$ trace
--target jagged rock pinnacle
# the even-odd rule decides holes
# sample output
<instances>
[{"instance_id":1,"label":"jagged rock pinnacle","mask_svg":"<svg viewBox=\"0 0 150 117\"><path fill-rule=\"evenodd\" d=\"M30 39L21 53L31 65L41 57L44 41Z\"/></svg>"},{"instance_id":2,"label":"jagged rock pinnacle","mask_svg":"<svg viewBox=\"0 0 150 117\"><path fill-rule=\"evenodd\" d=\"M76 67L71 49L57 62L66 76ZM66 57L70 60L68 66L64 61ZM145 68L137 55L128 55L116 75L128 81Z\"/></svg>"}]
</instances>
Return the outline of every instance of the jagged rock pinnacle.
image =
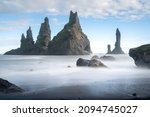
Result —
<instances>
[{"instance_id":1,"label":"jagged rock pinnacle","mask_svg":"<svg viewBox=\"0 0 150 117\"><path fill-rule=\"evenodd\" d=\"M111 45L108 45L107 48L107 54L111 54Z\"/></svg>"},{"instance_id":2,"label":"jagged rock pinnacle","mask_svg":"<svg viewBox=\"0 0 150 117\"><path fill-rule=\"evenodd\" d=\"M87 37L82 31L79 20L77 12L73 13L71 10L70 13L69 22L63 27L65 28L61 30L54 38L52 42L49 46L49 50L50 54L69 55L80 55L89 54L91 53L90 44L90 43Z\"/></svg>"},{"instance_id":3,"label":"jagged rock pinnacle","mask_svg":"<svg viewBox=\"0 0 150 117\"><path fill-rule=\"evenodd\" d=\"M33 39L31 27L29 27L28 31L27 29L26 39L28 39L32 41L33 41Z\"/></svg>"},{"instance_id":4,"label":"jagged rock pinnacle","mask_svg":"<svg viewBox=\"0 0 150 117\"><path fill-rule=\"evenodd\" d=\"M118 28L116 30L116 38L115 47L111 53L112 54L124 54L124 53L121 47L121 34Z\"/></svg>"},{"instance_id":5,"label":"jagged rock pinnacle","mask_svg":"<svg viewBox=\"0 0 150 117\"><path fill-rule=\"evenodd\" d=\"M47 16L46 18L45 16L44 23L42 23L39 31L39 35L37 36L37 40L35 44L34 44L31 27L30 26L28 30L25 38L24 33L21 37L21 44L20 48L14 49L7 52L4 54L13 55L86 55L91 53L90 42L87 37L82 31L79 20L77 12L73 13L71 10L70 14L69 21L59 33L51 40L51 32L49 24L49 20Z\"/></svg>"},{"instance_id":6,"label":"jagged rock pinnacle","mask_svg":"<svg viewBox=\"0 0 150 117\"><path fill-rule=\"evenodd\" d=\"M48 17L45 17L44 21L47 23L49 23L49 21Z\"/></svg>"},{"instance_id":7,"label":"jagged rock pinnacle","mask_svg":"<svg viewBox=\"0 0 150 117\"><path fill-rule=\"evenodd\" d=\"M21 43L20 48L23 48L26 40L25 36L22 32L21 39Z\"/></svg>"},{"instance_id":8,"label":"jagged rock pinnacle","mask_svg":"<svg viewBox=\"0 0 150 117\"><path fill-rule=\"evenodd\" d=\"M21 38L21 40L25 40L26 39L24 33L22 33Z\"/></svg>"},{"instance_id":9,"label":"jagged rock pinnacle","mask_svg":"<svg viewBox=\"0 0 150 117\"><path fill-rule=\"evenodd\" d=\"M73 13L74 12L70 11L69 21L70 22L66 24L65 27L66 28L70 28L70 26L75 25L76 25L77 29L81 31L82 31L82 28L81 28L79 19L78 14L77 12Z\"/></svg>"},{"instance_id":10,"label":"jagged rock pinnacle","mask_svg":"<svg viewBox=\"0 0 150 117\"><path fill-rule=\"evenodd\" d=\"M119 29L117 27L116 34L116 41L115 46L116 48L120 48L120 44L121 36Z\"/></svg>"},{"instance_id":11,"label":"jagged rock pinnacle","mask_svg":"<svg viewBox=\"0 0 150 117\"><path fill-rule=\"evenodd\" d=\"M77 12L73 13L74 12L70 11L69 24L70 24L78 23L79 25L79 20Z\"/></svg>"},{"instance_id":12,"label":"jagged rock pinnacle","mask_svg":"<svg viewBox=\"0 0 150 117\"><path fill-rule=\"evenodd\" d=\"M51 29L50 31L49 21L48 17L45 17L44 22L43 24L42 22L40 29L39 34L37 38L36 45L40 52L41 51L48 49L48 46L51 39Z\"/></svg>"}]
</instances>

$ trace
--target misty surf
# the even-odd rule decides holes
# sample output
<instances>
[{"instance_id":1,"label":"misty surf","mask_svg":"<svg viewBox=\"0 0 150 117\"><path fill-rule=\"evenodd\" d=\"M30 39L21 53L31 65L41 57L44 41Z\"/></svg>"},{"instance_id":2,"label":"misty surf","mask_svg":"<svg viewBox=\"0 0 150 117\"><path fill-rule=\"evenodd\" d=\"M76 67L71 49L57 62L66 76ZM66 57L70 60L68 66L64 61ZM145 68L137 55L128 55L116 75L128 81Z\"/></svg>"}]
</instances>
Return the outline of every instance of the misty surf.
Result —
<instances>
[{"instance_id":1,"label":"misty surf","mask_svg":"<svg viewBox=\"0 0 150 117\"><path fill-rule=\"evenodd\" d=\"M17 85L25 90L25 92L20 94L14 94L0 95L0 99L124 99L145 98L150 97L149 91L150 91L149 84L150 86L150 74L148 69L142 69L136 67L133 60L127 55L110 55L115 57L115 61L108 61L100 60L109 68L97 68L81 67L77 67L76 64L77 59L81 57L83 58L90 59L93 55L81 56L24 56L20 55L18 56L0 55L0 77L4 78ZM102 56L104 54L97 54L98 56Z\"/></svg>"}]
</instances>

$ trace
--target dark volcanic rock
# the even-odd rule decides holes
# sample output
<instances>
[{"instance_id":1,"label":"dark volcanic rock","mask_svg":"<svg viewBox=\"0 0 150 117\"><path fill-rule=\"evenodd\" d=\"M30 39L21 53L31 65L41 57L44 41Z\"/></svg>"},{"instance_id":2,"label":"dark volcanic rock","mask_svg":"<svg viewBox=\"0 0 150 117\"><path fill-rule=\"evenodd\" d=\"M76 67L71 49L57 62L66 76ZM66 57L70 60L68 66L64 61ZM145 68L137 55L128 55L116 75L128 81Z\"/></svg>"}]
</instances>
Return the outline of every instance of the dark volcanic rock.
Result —
<instances>
[{"instance_id":1,"label":"dark volcanic rock","mask_svg":"<svg viewBox=\"0 0 150 117\"><path fill-rule=\"evenodd\" d=\"M93 58L90 60L79 58L76 63L77 66L82 66L95 67L106 67L100 60Z\"/></svg>"},{"instance_id":2,"label":"dark volcanic rock","mask_svg":"<svg viewBox=\"0 0 150 117\"><path fill-rule=\"evenodd\" d=\"M79 58L76 63L77 66L88 66L90 60Z\"/></svg>"},{"instance_id":3,"label":"dark volcanic rock","mask_svg":"<svg viewBox=\"0 0 150 117\"><path fill-rule=\"evenodd\" d=\"M19 48L15 49L13 49L9 51L8 50L5 54L4 52L4 55L21 55L22 53L21 49Z\"/></svg>"},{"instance_id":4,"label":"dark volcanic rock","mask_svg":"<svg viewBox=\"0 0 150 117\"><path fill-rule=\"evenodd\" d=\"M27 29L26 39L23 33L21 39L21 45L20 49L22 54L27 54L32 52L34 47L34 43L32 33L31 27L29 27L28 31Z\"/></svg>"},{"instance_id":5,"label":"dark volcanic rock","mask_svg":"<svg viewBox=\"0 0 150 117\"><path fill-rule=\"evenodd\" d=\"M101 60L112 61L116 60L115 59L113 56L109 56L103 55L105 56L100 57Z\"/></svg>"},{"instance_id":6,"label":"dark volcanic rock","mask_svg":"<svg viewBox=\"0 0 150 117\"><path fill-rule=\"evenodd\" d=\"M108 45L107 48L107 54L111 54L111 45Z\"/></svg>"},{"instance_id":7,"label":"dark volcanic rock","mask_svg":"<svg viewBox=\"0 0 150 117\"><path fill-rule=\"evenodd\" d=\"M44 23L42 23L40 29L39 34L37 38L36 45L35 43L36 47L36 51L40 54L40 53L43 54L41 53L46 53L48 49L49 42L51 41L51 32L49 24L49 21L47 17L46 17L44 21Z\"/></svg>"},{"instance_id":8,"label":"dark volcanic rock","mask_svg":"<svg viewBox=\"0 0 150 117\"><path fill-rule=\"evenodd\" d=\"M95 55L90 59L101 59L96 55Z\"/></svg>"},{"instance_id":9,"label":"dark volcanic rock","mask_svg":"<svg viewBox=\"0 0 150 117\"><path fill-rule=\"evenodd\" d=\"M112 51L111 54L124 54L123 50L121 48L121 43L120 45L121 39L121 34L118 28L117 27L116 34L116 40L115 47Z\"/></svg>"},{"instance_id":10,"label":"dark volcanic rock","mask_svg":"<svg viewBox=\"0 0 150 117\"><path fill-rule=\"evenodd\" d=\"M21 37L21 43L20 48L11 50L5 53L7 55L24 55L33 54L34 44L32 33L31 27L29 27L28 31L27 29L26 39L23 33Z\"/></svg>"},{"instance_id":11,"label":"dark volcanic rock","mask_svg":"<svg viewBox=\"0 0 150 117\"><path fill-rule=\"evenodd\" d=\"M21 47L24 51L25 50L27 45L26 46L27 41L24 34L22 34L21 37L21 42L20 49Z\"/></svg>"},{"instance_id":12,"label":"dark volcanic rock","mask_svg":"<svg viewBox=\"0 0 150 117\"><path fill-rule=\"evenodd\" d=\"M82 31L79 20L77 13L78 12L74 13L71 10L70 14L69 23L67 23L64 27L64 29L57 34L53 39L51 43L50 41L49 48L49 54L60 55L84 55L89 54L91 53L90 44L90 43L87 37Z\"/></svg>"},{"instance_id":13,"label":"dark volcanic rock","mask_svg":"<svg viewBox=\"0 0 150 117\"><path fill-rule=\"evenodd\" d=\"M87 37L82 31L77 13L78 12L74 13L71 10L70 14L69 23L68 23L65 25L63 30L61 31L51 40L51 32L48 19L46 16L44 23L41 24L41 28L40 29L38 37L37 35L37 39L36 43L34 43L32 35L32 31L30 26L27 32L26 38L23 33L21 37L21 43L20 48L14 49L9 51L4 54L9 55L84 55L89 54L91 53L90 44L90 43Z\"/></svg>"},{"instance_id":14,"label":"dark volcanic rock","mask_svg":"<svg viewBox=\"0 0 150 117\"><path fill-rule=\"evenodd\" d=\"M26 38L26 46L25 44L26 48L25 50L28 54L28 52L32 51L34 47L34 43L32 33L31 27L29 27L28 31L27 29ZM21 49L22 49L22 48L21 47Z\"/></svg>"},{"instance_id":15,"label":"dark volcanic rock","mask_svg":"<svg viewBox=\"0 0 150 117\"><path fill-rule=\"evenodd\" d=\"M91 59L89 62L88 66L91 67L106 67L100 60L96 59Z\"/></svg>"},{"instance_id":16,"label":"dark volcanic rock","mask_svg":"<svg viewBox=\"0 0 150 117\"><path fill-rule=\"evenodd\" d=\"M22 91L24 90L19 87L9 82L8 81L1 78L0 79L0 93L19 93L24 92Z\"/></svg>"},{"instance_id":17,"label":"dark volcanic rock","mask_svg":"<svg viewBox=\"0 0 150 117\"><path fill-rule=\"evenodd\" d=\"M146 67L150 68L150 44L146 44L148 45L143 45L139 47L130 49L129 51L129 55L134 59L136 65L140 67Z\"/></svg>"}]
</instances>

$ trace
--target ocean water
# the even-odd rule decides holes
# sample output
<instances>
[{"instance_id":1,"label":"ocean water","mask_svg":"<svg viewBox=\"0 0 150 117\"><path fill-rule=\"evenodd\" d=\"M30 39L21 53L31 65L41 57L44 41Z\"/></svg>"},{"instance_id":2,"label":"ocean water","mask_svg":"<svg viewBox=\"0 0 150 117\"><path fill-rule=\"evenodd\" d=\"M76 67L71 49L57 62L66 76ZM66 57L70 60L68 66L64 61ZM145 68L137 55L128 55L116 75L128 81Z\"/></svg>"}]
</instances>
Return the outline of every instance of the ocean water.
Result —
<instances>
[{"instance_id":1,"label":"ocean water","mask_svg":"<svg viewBox=\"0 0 150 117\"><path fill-rule=\"evenodd\" d=\"M43 92L50 94L42 94L48 97L43 99L48 99L51 97L51 93L57 95L52 97L58 99L62 97L66 98L71 97L73 98L79 96L77 97L88 99L130 99L134 98L133 94L136 93L136 97L143 98L150 97L150 73L149 69L141 69L136 67L133 60L127 55L112 55L117 60L113 61L101 61L109 68L99 68L77 67L76 62L79 57L83 58L90 59L92 55L86 56L18 56L4 55L0 55L0 78L3 78L19 86L25 90L24 95L37 94ZM102 56L104 54L97 54L98 56Z\"/></svg>"}]
</instances>

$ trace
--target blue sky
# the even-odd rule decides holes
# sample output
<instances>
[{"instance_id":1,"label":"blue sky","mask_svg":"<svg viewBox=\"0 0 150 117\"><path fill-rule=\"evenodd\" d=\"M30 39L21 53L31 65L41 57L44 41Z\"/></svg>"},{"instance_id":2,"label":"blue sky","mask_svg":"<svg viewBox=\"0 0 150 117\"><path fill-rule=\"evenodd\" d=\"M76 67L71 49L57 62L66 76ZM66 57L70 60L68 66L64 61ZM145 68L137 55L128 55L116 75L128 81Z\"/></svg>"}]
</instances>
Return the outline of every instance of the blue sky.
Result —
<instances>
[{"instance_id":1,"label":"blue sky","mask_svg":"<svg viewBox=\"0 0 150 117\"><path fill-rule=\"evenodd\" d=\"M111 44L113 50L114 47L115 39L115 34L116 28L119 28L121 33L122 39L121 45L123 50L127 53L130 48L138 46L143 44L150 43L150 0L92 0L92 5L90 0L64 0L66 1L58 0L25 0L27 1L19 0L1 0L0 3L0 53L2 54L7 51L14 48L18 48L20 44L20 38L22 33L25 33L29 26L31 26L33 32L34 40L36 40L39 31L40 25L44 20L46 16L49 18L50 25L52 33L52 38L61 30L68 21L69 14L70 10L77 11L80 19L80 21L83 31L88 37L91 43L91 48L94 53L105 53L107 50L107 44Z\"/></svg>"}]
</instances>

